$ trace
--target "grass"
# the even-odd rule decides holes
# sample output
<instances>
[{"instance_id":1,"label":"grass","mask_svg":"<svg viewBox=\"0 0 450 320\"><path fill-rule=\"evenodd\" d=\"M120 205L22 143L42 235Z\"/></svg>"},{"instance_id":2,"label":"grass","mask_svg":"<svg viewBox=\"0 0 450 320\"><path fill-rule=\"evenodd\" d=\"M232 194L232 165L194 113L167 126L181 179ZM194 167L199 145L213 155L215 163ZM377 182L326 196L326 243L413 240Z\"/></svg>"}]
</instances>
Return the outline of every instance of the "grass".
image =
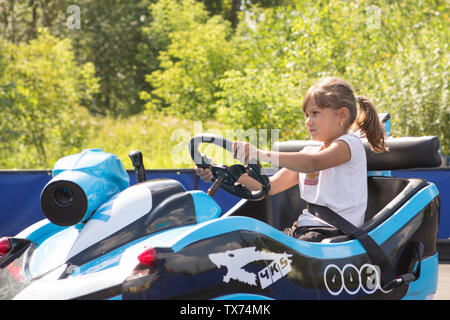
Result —
<instances>
[{"instance_id":1,"label":"grass","mask_svg":"<svg viewBox=\"0 0 450 320\"><path fill-rule=\"evenodd\" d=\"M141 150L144 157L144 165L146 169L192 168L194 165L189 154L188 144L192 136L196 133L208 131L219 134L225 133L226 129L222 124L213 121L204 123L181 119L175 117L160 115L150 116L146 114L139 114L128 118L94 117L90 120L92 124L83 149L92 148L100 148L105 152L114 153L120 158L126 169L133 169L128 153L133 150ZM215 158L222 150L218 150L214 147L203 145L200 151ZM231 159L230 155L227 160Z\"/></svg>"}]
</instances>

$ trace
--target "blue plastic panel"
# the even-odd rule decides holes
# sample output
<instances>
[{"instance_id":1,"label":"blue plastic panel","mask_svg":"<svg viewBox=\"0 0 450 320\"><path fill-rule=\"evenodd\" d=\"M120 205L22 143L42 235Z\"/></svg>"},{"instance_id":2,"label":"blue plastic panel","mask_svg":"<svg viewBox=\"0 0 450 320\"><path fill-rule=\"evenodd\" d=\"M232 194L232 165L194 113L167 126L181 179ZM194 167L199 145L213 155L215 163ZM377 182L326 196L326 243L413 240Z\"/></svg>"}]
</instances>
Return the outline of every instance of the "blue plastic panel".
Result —
<instances>
[{"instance_id":1,"label":"blue plastic panel","mask_svg":"<svg viewBox=\"0 0 450 320\"><path fill-rule=\"evenodd\" d=\"M40 208L40 194L43 188L51 178L50 171L0 171L0 235L5 236L14 236L22 230L32 224L45 218ZM440 224L438 235L438 239L446 239L450 237L450 168L438 168L440 169L420 170L396 170L391 172L393 176L408 178L413 177L423 178L435 184L440 193L441 201L441 213ZM192 170L182 170L148 170L146 173L147 179L166 178L174 179L180 182L185 186L186 190L192 190L196 189L206 191L212 184L206 183L196 177ZM219 204L222 209L222 214L226 212L241 199L238 198L220 189L214 196L214 200ZM131 185L135 184L136 180L134 171L128 171Z\"/></svg>"}]
</instances>

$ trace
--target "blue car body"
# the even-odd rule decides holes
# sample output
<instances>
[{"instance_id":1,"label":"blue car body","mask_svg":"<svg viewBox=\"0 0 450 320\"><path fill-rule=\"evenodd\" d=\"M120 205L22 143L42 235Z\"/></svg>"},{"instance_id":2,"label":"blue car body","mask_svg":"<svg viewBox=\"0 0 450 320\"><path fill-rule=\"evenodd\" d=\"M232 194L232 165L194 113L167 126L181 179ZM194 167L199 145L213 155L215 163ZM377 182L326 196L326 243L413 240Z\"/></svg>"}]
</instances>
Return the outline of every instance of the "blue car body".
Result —
<instances>
[{"instance_id":1,"label":"blue car body","mask_svg":"<svg viewBox=\"0 0 450 320\"><path fill-rule=\"evenodd\" d=\"M369 176L369 202L364 229L384 251L394 265L397 275L421 272L417 278L388 289L382 285L380 268L371 261L365 249L358 240L344 235L331 238L319 243L303 241L289 236L281 231L293 221L303 206L297 188L257 201L242 200L227 212L223 212L212 197L200 190L187 190L179 182L169 179L153 179L130 186L121 164L115 156L95 149L61 159L55 166L53 178L43 190L42 205L47 218L27 228L11 239L12 251L0 259L0 299L300 299L429 299L437 289L438 261L436 242L439 219L439 192L434 184L420 179L406 179L387 176ZM72 217L60 219L56 207L49 204L57 196L61 197L63 213ZM144 263L141 256L150 250L153 256L152 263ZM418 258L414 248L418 242L423 248L423 254ZM381 165L374 170L390 169ZM78 204L69 211L72 202ZM400 153L408 152L400 148Z\"/></svg>"}]
</instances>

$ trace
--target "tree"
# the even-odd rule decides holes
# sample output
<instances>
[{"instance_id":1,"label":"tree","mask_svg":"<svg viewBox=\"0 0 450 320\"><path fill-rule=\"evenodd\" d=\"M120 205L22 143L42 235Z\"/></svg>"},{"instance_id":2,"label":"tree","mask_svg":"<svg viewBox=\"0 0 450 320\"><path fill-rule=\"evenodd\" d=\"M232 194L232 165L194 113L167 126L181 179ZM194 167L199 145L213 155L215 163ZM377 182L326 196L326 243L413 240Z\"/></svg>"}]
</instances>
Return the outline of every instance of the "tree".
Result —
<instances>
[{"instance_id":1,"label":"tree","mask_svg":"<svg viewBox=\"0 0 450 320\"><path fill-rule=\"evenodd\" d=\"M304 120L301 110L302 98L308 87L323 76L332 75L346 79L353 85L357 94L365 95L375 102L380 112L391 112L394 135L439 135L443 153L448 153L450 143L448 134L450 130L448 92L448 16L444 15L445 5L440 1L435 1L432 6L429 2L412 0L405 4L401 2L385 3L380 7L375 6L369 1L361 1L357 3L340 1L298 1L293 5L264 9L256 7L245 13L246 19L241 18L233 40L238 55L236 69L227 71L226 76L218 80L221 90L215 94L220 98L216 103L223 120L229 125L243 127L279 128L281 139L308 139L308 134L302 127Z\"/></svg>"},{"instance_id":2,"label":"tree","mask_svg":"<svg viewBox=\"0 0 450 320\"><path fill-rule=\"evenodd\" d=\"M37 37L38 33L38 28L44 27L50 30L56 30L59 23L58 17L65 12L65 8L67 8L66 1L40 0L30 0L26 1L10 0L0 1L0 36L7 40L17 44L18 43L28 41Z\"/></svg>"},{"instance_id":3,"label":"tree","mask_svg":"<svg viewBox=\"0 0 450 320\"><path fill-rule=\"evenodd\" d=\"M95 66L96 75L99 79L100 89L94 96L94 103L88 108L91 112L105 115L109 113L115 116L125 116L143 111L143 102L139 100L139 92L145 87L145 75L151 71L146 63L140 59L138 49L140 45L145 45L147 41L140 30L149 18L147 7L153 1L130 1L120 0L94 1L82 0L77 2L81 12L81 20L80 29L69 30L65 29L65 36L69 37L72 41L78 63L92 62Z\"/></svg>"},{"instance_id":4,"label":"tree","mask_svg":"<svg viewBox=\"0 0 450 320\"><path fill-rule=\"evenodd\" d=\"M13 43L27 42L37 37L37 29L44 26L53 36L71 39L77 62L81 64L93 62L95 66L96 74L100 81L100 89L94 96L94 103L89 105L89 109L92 113L120 115L127 115L141 112L144 104L139 99L139 92L145 87L145 75L155 69L147 69L147 63L138 58L138 45L145 45L146 41L142 36L141 28L148 18L148 5L154 1L150 0L120 1L107 0L103 1L94 1L82 0L75 2L68 0L32 0L24 1L8 0L0 2L0 36ZM80 12L80 28L70 28L66 25L71 14L66 11L72 5L76 5Z\"/></svg>"},{"instance_id":5,"label":"tree","mask_svg":"<svg viewBox=\"0 0 450 320\"><path fill-rule=\"evenodd\" d=\"M216 81L221 78L234 62L235 53L233 48L228 40L231 35L230 24L219 16L209 17L202 4L192 0L180 2L173 0L161 0L152 7L153 21L149 29L156 34L166 34L167 38L157 37L161 43L168 43L166 49L159 52L160 68L147 76L147 80L153 89L151 92L142 92L141 97L148 101L146 107L153 111L162 110L188 118L205 119L215 118L215 93L218 89Z\"/></svg>"},{"instance_id":6,"label":"tree","mask_svg":"<svg viewBox=\"0 0 450 320\"><path fill-rule=\"evenodd\" d=\"M48 167L51 163L64 154L80 148L86 135L86 130L83 130L82 119L86 116L79 102L84 98L85 102L98 89L97 80L94 76L94 66L89 63L80 66L76 64L71 43L69 39L60 40L43 31L37 38L27 43L14 44L10 43L3 43L3 60L8 62L3 67L3 75L0 81L0 102L4 103L0 111L0 128L7 128L3 133L5 139L0 142L2 150L10 153L1 157L2 161L14 161L16 157L25 156L19 151L31 145L34 149L27 149L26 159L21 159L23 165L30 167Z\"/></svg>"},{"instance_id":7,"label":"tree","mask_svg":"<svg viewBox=\"0 0 450 320\"><path fill-rule=\"evenodd\" d=\"M283 5L286 5L292 2L291 0L200 0L208 11L211 16L216 15L221 15L225 19L231 22L232 28L235 29L239 22L239 16L240 12L244 11L251 7L252 5L256 5L260 7L267 8Z\"/></svg>"}]
</instances>

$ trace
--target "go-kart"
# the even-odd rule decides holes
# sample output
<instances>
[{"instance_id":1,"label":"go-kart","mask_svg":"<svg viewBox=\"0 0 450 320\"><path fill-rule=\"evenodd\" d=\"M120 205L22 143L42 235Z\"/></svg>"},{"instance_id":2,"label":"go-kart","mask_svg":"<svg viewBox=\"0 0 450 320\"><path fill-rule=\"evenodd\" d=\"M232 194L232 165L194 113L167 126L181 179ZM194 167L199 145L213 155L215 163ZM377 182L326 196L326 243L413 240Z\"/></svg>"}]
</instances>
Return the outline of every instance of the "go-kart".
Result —
<instances>
[{"instance_id":1,"label":"go-kart","mask_svg":"<svg viewBox=\"0 0 450 320\"><path fill-rule=\"evenodd\" d=\"M193 137L188 148L196 165L211 167L215 182L207 193L200 190L186 190L182 184L172 179L146 180L141 153L130 154L139 182L129 187L129 178L120 161L115 155L96 150L86 150L81 153L65 157L56 162L52 172L53 177L43 190L41 196L41 207L46 219L32 225L13 237L0 238L0 299L323 299L424 299L432 297L437 288L438 262L436 242L440 211L439 192L434 184L421 179L406 179L386 176L386 170L440 166L439 143L437 137L391 138L386 141L390 151L383 154L375 154L367 147L368 170L382 172L382 175L368 176L368 204L365 223L357 232L328 238L319 243L299 240L280 231L292 224L306 205L300 197L298 186L269 197L270 183L260 163L225 165L215 164L198 150L200 143L213 143L231 151L231 142L218 136L202 134ZM219 187L243 199L224 214L212 196ZM275 150L295 152L314 142L308 141L277 142ZM261 183L261 191L251 191L235 182L245 172ZM371 239L370 246L365 245L362 238Z\"/></svg>"}]
</instances>

